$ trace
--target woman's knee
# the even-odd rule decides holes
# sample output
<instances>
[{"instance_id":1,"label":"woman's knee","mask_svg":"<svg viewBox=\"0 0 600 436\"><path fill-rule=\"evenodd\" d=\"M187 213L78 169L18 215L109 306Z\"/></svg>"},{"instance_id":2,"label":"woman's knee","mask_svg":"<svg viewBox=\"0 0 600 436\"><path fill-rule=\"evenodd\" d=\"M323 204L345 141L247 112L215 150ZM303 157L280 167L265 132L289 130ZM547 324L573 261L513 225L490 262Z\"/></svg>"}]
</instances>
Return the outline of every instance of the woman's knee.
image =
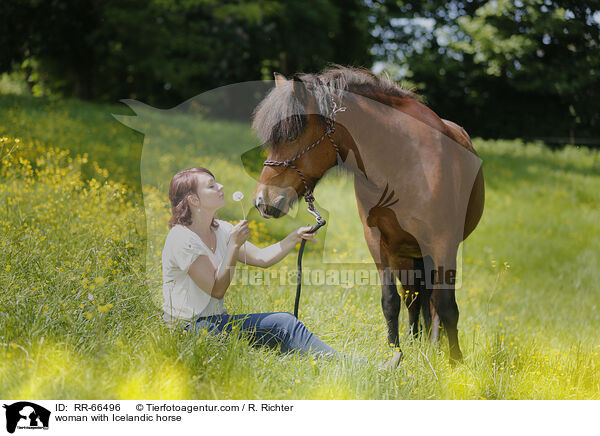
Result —
<instances>
[{"instance_id":1,"label":"woman's knee","mask_svg":"<svg viewBox=\"0 0 600 436\"><path fill-rule=\"evenodd\" d=\"M281 334L286 335L292 332L296 329L299 322L296 317L292 314L288 312L274 312L262 320L260 324L261 328L271 329L277 331Z\"/></svg>"},{"instance_id":2,"label":"woman's knee","mask_svg":"<svg viewBox=\"0 0 600 436\"><path fill-rule=\"evenodd\" d=\"M275 314L277 319L277 324L288 327L292 327L299 323L300 321L292 314L288 312L278 312Z\"/></svg>"}]
</instances>

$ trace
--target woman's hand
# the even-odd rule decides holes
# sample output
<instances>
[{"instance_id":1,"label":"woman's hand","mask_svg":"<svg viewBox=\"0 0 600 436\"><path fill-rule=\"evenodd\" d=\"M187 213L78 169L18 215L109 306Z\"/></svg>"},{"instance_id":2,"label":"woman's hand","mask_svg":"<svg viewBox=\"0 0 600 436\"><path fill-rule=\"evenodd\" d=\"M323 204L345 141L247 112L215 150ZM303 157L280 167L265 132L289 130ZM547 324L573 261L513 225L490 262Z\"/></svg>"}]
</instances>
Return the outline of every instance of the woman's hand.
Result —
<instances>
[{"instance_id":1,"label":"woman's hand","mask_svg":"<svg viewBox=\"0 0 600 436\"><path fill-rule=\"evenodd\" d=\"M318 242L314 239L315 233L310 233L311 226L304 226L297 229L288 234L284 239L266 248L258 249L256 256L260 261L260 267L267 268L275 264L285 257L297 244L299 242L303 240L307 240L314 243Z\"/></svg>"},{"instance_id":2,"label":"woman's hand","mask_svg":"<svg viewBox=\"0 0 600 436\"><path fill-rule=\"evenodd\" d=\"M297 243L301 241L303 239L316 243L316 239L314 239L315 233L309 233L309 232L312 227L313 226L304 226L299 228L295 231L291 233L295 235L295 242Z\"/></svg>"},{"instance_id":3,"label":"woman's hand","mask_svg":"<svg viewBox=\"0 0 600 436\"><path fill-rule=\"evenodd\" d=\"M247 219L242 221L233 227L231 234L231 241L235 246L240 247L246 242L249 237L250 233Z\"/></svg>"}]
</instances>

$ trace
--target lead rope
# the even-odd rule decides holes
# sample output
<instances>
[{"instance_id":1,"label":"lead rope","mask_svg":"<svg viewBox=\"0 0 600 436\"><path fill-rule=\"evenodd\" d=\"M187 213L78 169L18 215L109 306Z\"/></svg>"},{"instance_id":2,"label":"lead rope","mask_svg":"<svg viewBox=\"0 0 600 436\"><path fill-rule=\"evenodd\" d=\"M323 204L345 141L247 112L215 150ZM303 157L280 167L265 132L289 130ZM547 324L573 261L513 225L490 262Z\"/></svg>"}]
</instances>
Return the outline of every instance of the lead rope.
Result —
<instances>
[{"instance_id":1,"label":"lead rope","mask_svg":"<svg viewBox=\"0 0 600 436\"><path fill-rule=\"evenodd\" d=\"M298 313L300 297L301 293L302 275L302 258L306 242L306 239L303 239L300 247L298 255L297 270L297 285L295 301L294 306L294 316L298 319ZM326 220L320 216L320 215L313 207L312 211L309 206L308 211L315 216L317 223L310 229L309 233L314 233L321 227L326 224Z\"/></svg>"}]
</instances>

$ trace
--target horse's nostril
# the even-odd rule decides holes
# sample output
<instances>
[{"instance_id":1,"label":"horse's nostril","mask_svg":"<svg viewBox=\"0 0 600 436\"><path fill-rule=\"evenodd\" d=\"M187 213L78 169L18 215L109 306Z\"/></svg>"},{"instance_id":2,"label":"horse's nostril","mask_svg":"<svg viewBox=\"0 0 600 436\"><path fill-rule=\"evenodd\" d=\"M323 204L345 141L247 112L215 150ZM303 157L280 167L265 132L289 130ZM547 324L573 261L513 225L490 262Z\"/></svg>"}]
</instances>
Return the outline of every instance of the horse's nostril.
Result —
<instances>
[{"instance_id":1,"label":"horse's nostril","mask_svg":"<svg viewBox=\"0 0 600 436\"><path fill-rule=\"evenodd\" d=\"M255 205L255 206L260 213L264 216L267 212L267 206L261 198L260 197L256 200Z\"/></svg>"},{"instance_id":2,"label":"horse's nostril","mask_svg":"<svg viewBox=\"0 0 600 436\"><path fill-rule=\"evenodd\" d=\"M275 207L271 206L266 206L265 209L265 213L271 217L276 218L280 218L278 217L282 216L282 211L279 209Z\"/></svg>"},{"instance_id":3,"label":"horse's nostril","mask_svg":"<svg viewBox=\"0 0 600 436\"><path fill-rule=\"evenodd\" d=\"M283 211L285 207L286 203L286 199L287 198L283 197L276 203L278 204L274 207L277 209L281 211Z\"/></svg>"}]
</instances>

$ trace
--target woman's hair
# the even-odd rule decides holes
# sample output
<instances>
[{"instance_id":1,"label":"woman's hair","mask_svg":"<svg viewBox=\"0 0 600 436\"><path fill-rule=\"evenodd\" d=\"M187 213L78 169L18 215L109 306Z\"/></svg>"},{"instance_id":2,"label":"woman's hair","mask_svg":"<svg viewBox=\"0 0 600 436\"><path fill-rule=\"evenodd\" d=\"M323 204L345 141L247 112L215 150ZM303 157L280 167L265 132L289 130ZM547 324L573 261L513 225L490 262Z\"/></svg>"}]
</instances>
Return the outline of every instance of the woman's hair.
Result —
<instances>
[{"instance_id":1,"label":"woman's hair","mask_svg":"<svg viewBox=\"0 0 600 436\"><path fill-rule=\"evenodd\" d=\"M214 176L208 169L201 167L196 167L184 170L175 174L171 180L169 188L169 199L171 207L171 217L168 224L169 229L178 224L183 225L191 225L192 221L192 215L189 200L190 195L197 194L198 186L197 174L202 173L208 174L214 178ZM218 228L218 224L214 218L211 224L214 229Z\"/></svg>"}]
</instances>

